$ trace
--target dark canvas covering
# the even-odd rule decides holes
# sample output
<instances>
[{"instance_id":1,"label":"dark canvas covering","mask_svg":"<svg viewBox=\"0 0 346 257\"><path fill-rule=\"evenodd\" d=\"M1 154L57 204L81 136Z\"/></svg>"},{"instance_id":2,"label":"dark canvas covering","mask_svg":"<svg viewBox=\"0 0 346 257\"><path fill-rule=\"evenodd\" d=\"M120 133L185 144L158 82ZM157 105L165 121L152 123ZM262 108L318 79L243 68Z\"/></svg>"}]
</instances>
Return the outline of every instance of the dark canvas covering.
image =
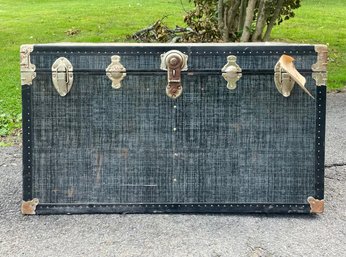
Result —
<instances>
[{"instance_id":1,"label":"dark canvas covering","mask_svg":"<svg viewBox=\"0 0 346 257\"><path fill-rule=\"evenodd\" d=\"M31 55L31 62L36 65L37 75L32 85L23 85L24 141L24 200L38 198L40 203L37 207L37 214L63 213L182 212L309 212L308 197L323 198L323 187L325 87L317 87L311 76L311 65L316 62L316 54L312 45L215 45L160 45L156 46L118 45L96 45L92 46L72 45L36 45ZM290 97L285 98L276 89L273 78L273 67L284 52L296 58L295 66L307 79L306 86L315 98L311 98L296 86ZM175 100L166 95L167 76L165 71L160 70L160 54L176 48L188 55L188 71L182 73L183 94ZM52 83L50 68L55 60L62 56L70 60L74 68L74 80L72 90L62 98L56 91ZM226 57L231 54L237 56L237 62L243 70L243 77L238 81L236 90L229 90L220 70L226 63ZM127 74L120 89L113 89L105 71L110 62L110 57L115 54L121 56L121 63L127 68Z\"/></svg>"}]
</instances>

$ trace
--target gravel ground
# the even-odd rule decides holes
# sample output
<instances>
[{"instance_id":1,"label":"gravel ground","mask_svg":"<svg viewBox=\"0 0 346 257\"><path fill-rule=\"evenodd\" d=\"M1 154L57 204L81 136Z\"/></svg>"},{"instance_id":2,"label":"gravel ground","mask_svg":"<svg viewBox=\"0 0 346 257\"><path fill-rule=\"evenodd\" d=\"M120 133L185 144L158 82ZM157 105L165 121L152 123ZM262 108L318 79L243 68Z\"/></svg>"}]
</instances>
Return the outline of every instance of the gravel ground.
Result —
<instances>
[{"instance_id":1,"label":"gravel ground","mask_svg":"<svg viewBox=\"0 0 346 257\"><path fill-rule=\"evenodd\" d=\"M335 256L339 257L346 256L346 145L346 93L328 94L328 112L327 125L325 190L326 210L324 214L315 216L303 215L171 215L80 215L22 216L19 211L21 200L21 147L6 147L0 148L0 256L155 256L221 256L225 257L234 256L266 257L271 256L314 256Z\"/></svg>"}]
</instances>

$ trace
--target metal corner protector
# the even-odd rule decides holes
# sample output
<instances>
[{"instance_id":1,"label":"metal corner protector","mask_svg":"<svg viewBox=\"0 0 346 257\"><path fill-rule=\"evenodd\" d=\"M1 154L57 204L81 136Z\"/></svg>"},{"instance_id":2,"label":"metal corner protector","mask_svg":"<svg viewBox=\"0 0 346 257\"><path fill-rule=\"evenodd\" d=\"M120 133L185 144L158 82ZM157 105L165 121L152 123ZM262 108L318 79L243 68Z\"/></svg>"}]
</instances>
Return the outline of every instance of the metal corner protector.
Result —
<instances>
[{"instance_id":1,"label":"metal corner protector","mask_svg":"<svg viewBox=\"0 0 346 257\"><path fill-rule=\"evenodd\" d=\"M316 86L326 86L327 82L327 72L312 72L312 77L315 81L316 82Z\"/></svg>"},{"instance_id":2,"label":"metal corner protector","mask_svg":"<svg viewBox=\"0 0 346 257\"><path fill-rule=\"evenodd\" d=\"M317 59L316 63L313 64L311 68L313 72L312 73L312 77L316 82L316 86L325 86L327 83L327 73L328 53L328 49L326 45L317 44L316 46L315 44L315 51L317 54Z\"/></svg>"},{"instance_id":3,"label":"metal corner protector","mask_svg":"<svg viewBox=\"0 0 346 257\"><path fill-rule=\"evenodd\" d=\"M35 198L31 199L33 200L26 201L22 201L21 209L21 213L24 215L35 215L36 213L36 207L39 203L39 199Z\"/></svg>"},{"instance_id":4,"label":"metal corner protector","mask_svg":"<svg viewBox=\"0 0 346 257\"><path fill-rule=\"evenodd\" d=\"M314 199L316 198L309 196L311 197L308 197L307 201L310 205L310 213L315 214L320 214L324 212L324 199L318 200L320 199Z\"/></svg>"},{"instance_id":5,"label":"metal corner protector","mask_svg":"<svg viewBox=\"0 0 346 257\"><path fill-rule=\"evenodd\" d=\"M33 45L25 44L27 45L22 45L20 49L20 58L21 78L21 85L32 85L33 78L34 80L36 76L36 67L35 65L31 63L30 57L30 53L34 51L34 47Z\"/></svg>"},{"instance_id":6,"label":"metal corner protector","mask_svg":"<svg viewBox=\"0 0 346 257\"><path fill-rule=\"evenodd\" d=\"M322 45L318 44L319 45L315 45L315 51L317 54L317 59L316 63L313 64L311 68L313 72L325 72L327 71L328 55L328 49L326 45Z\"/></svg>"}]
</instances>

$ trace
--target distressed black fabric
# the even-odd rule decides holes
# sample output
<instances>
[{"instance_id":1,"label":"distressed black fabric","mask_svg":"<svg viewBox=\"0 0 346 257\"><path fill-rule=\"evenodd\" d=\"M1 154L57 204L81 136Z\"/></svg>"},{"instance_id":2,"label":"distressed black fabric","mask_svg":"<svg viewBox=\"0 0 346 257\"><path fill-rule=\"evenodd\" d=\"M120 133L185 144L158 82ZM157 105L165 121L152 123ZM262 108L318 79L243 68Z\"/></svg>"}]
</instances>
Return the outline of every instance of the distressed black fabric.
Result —
<instances>
[{"instance_id":1,"label":"distressed black fabric","mask_svg":"<svg viewBox=\"0 0 346 257\"><path fill-rule=\"evenodd\" d=\"M315 140L316 102L296 86L288 99L278 93L275 87L272 74L262 75L243 75L235 90L229 90L220 74L189 74L185 72L183 76L183 94L174 101L164 93L167 82L166 74L142 74L128 73L120 89L112 89L110 80L104 75L89 75L85 73L74 73L74 84L70 93L64 97L59 96L52 85L50 73L38 73L32 87L32 126L33 146L32 157L33 197L39 198L41 203L306 203L306 198L315 193ZM308 74L307 88L315 95L314 83Z\"/></svg>"}]
</instances>

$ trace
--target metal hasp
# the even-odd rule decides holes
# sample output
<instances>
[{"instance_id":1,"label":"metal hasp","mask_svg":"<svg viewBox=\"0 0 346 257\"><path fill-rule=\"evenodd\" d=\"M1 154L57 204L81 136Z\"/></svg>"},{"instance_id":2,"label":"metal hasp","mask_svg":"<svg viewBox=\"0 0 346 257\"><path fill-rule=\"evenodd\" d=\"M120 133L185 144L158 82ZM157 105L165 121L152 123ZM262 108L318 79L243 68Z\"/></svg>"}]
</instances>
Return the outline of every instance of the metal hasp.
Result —
<instances>
[{"instance_id":1,"label":"metal hasp","mask_svg":"<svg viewBox=\"0 0 346 257\"><path fill-rule=\"evenodd\" d=\"M70 61L64 57L60 57L53 63L52 68L52 78L53 84L55 88L60 95L61 96L65 96L68 94L72 87L73 81L73 67Z\"/></svg>"},{"instance_id":2,"label":"metal hasp","mask_svg":"<svg viewBox=\"0 0 346 257\"><path fill-rule=\"evenodd\" d=\"M36 198L33 199L29 201L22 201L21 209L21 213L24 215L35 215L36 213L36 207L39 203L39 200Z\"/></svg>"},{"instance_id":3,"label":"metal hasp","mask_svg":"<svg viewBox=\"0 0 346 257\"><path fill-rule=\"evenodd\" d=\"M177 50L171 50L166 53L161 55L161 67L159 67L163 70L167 70L168 84L166 88L166 93L169 97L174 99L178 97L182 94L181 73L181 71L185 71L188 69L187 64L188 56L184 54Z\"/></svg>"},{"instance_id":4,"label":"metal hasp","mask_svg":"<svg viewBox=\"0 0 346 257\"><path fill-rule=\"evenodd\" d=\"M285 97L289 97L293 88L296 82L301 88L301 89L311 97L314 98L311 94L305 87L306 79L298 72L293 63L294 59L293 57L285 54L281 56L279 60L276 64L274 68L274 79L276 87L281 94Z\"/></svg>"},{"instance_id":5,"label":"metal hasp","mask_svg":"<svg viewBox=\"0 0 346 257\"><path fill-rule=\"evenodd\" d=\"M242 70L238 64L236 63L237 57L233 55L229 55L227 58L227 64L221 69L222 73L222 75L227 82L227 88L231 90L233 90L235 89L237 85L236 84L238 80L242 77L242 73L241 75Z\"/></svg>"},{"instance_id":6,"label":"metal hasp","mask_svg":"<svg viewBox=\"0 0 346 257\"><path fill-rule=\"evenodd\" d=\"M307 200L310 205L310 213L316 214L323 213L324 211L324 200L322 199L323 200L316 199L313 197L308 197L308 199Z\"/></svg>"},{"instance_id":7,"label":"metal hasp","mask_svg":"<svg viewBox=\"0 0 346 257\"><path fill-rule=\"evenodd\" d=\"M313 64L311 68L313 72L312 74L312 78L316 81L316 85L318 86L322 86L327 84L327 70L328 54L328 50L326 45L315 45L315 50L317 53L317 63Z\"/></svg>"},{"instance_id":8,"label":"metal hasp","mask_svg":"<svg viewBox=\"0 0 346 257\"><path fill-rule=\"evenodd\" d=\"M112 82L112 88L117 89L121 88L121 81L125 78L126 74L126 70L124 66L120 63L121 57L117 55L113 55L111 58L111 63L106 69L106 74L108 77Z\"/></svg>"},{"instance_id":9,"label":"metal hasp","mask_svg":"<svg viewBox=\"0 0 346 257\"><path fill-rule=\"evenodd\" d=\"M30 54L33 50L33 45L22 45L20 49L20 57L21 77L21 85L32 85L32 82L36 75L35 71L36 67L35 65L31 63L30 58Z\"/></svg>"}]
</instances>

